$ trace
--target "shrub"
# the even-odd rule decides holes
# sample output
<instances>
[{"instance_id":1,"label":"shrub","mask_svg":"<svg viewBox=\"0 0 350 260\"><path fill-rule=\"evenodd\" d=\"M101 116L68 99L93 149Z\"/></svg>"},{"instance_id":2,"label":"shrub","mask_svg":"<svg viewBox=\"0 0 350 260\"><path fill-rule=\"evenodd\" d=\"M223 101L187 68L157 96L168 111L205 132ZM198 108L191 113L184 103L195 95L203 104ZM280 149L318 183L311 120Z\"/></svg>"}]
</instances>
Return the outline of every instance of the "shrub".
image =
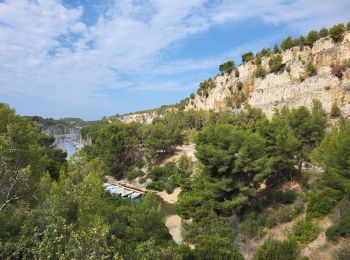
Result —
<instances>
[{"instance_id":1,"label":"shrub","mask_svg":"<svg viewBox=\"0 0 350 260\"><path fill-rule=\"evenodd\" d=\"M291 68L292 67L288 66L287 65L286 70L288 73L291 73Z\"/></svg>"},{"instance_id":2,"label":"shrub","mask_svg":"<svg viewBox=\"0 0 350 260\"><path fill-rule=\"evenodd\" d=\"M315 66L311 63L311 62L307 64L306 69L306 73L309 77L317 75L317 70Z\"/></svg>"},{"instance_id":3,"label":"shrub","mask_svg":"<svg viewBox=\"0 0 350 260\"><path fill-rule=\"evenodd\" d=\"M264 201L264 205L268 205L272 203L288 204L292 203L296 200L297 196L297 194L293 191L290 190L286 191L276 191L268 193L265 200Z\"/></svg>"},{"instance_id":4,"label":"shrub","mask_svg":"<svg viewBox=\"0 0 350 260\"><path fill-rule=\"evenodd\" d=\"M262 66L258 65L254 73L254 75L258 78L264 78L266 75L266 71Z\"/></svg>"},{"instance_id":5,"label":"shrub","mask_svg":"<svg viewBox=\"0 0 350 260\"><path fill-rule=\"evenodd\" d=\"M281 241L270 239L265 241L263 245L260 246L254 254L253 259L254 260L277 260L281 259L286 260L294 260L299 259L300 255L298 245L293 241L289 240L285 241Z\"/></svg>"},{"instance_id":6,"label":"shrub","mask_svg":"<svg viewBox=\"0 0 350 260\"><path fill-rule=\"evenodd\" d=\"M144 172L140 170L136 171L132 171L132 172L128 174L127 179L130 181L138 177L142 177L144 174Z\"/></svg>"},{"instance_id":7,"label":"shrub","mask_svg":"<svg viewBox=\"0 0 350 260\"><path fill-rule=\"evenodd\" d=\"M286 50L290 49L290 48L294 47L294 42L293 38L289 36L290 37L288 37L281 42L281 49L285 51Z\"/></svg>"},{"instance_id":8,"label":"shrub","mask_svg":"<svg viewBox=\"0 0 350 260\"><path fill-rule=\"evenodd\" d=\"M337 104L337 103L334 102L332 105L330 115L333 119L334 118L339 117L341 114L340 110Z\"/></svg>"},{"instance_id":9,"label":"shrub","mask_svg":"<svg viewBox=\"0 0 350 260\"><path fill-rule=\"evenodd\" d=\"M260 55L261 57L268 56L270 55L271 51L269 48L264 48L260 51Z\"/></svg>"},{"instance_id":10,"label":"shrub","mask_svg":"<svg viewBox=\"0 0 350 260\"><path fill-rule=\"evenodd\" d=\"M240 81L239 80L236 84L237 90L240 91L241 91L243 87L243 83Z\"/></svg>"},{"instance_id":11,"label":"shrub","mask_svg":"<svg viewBox=\"0 0 350 260\"><path fill-rule=\"evenodd\" d=\"M306 42L306 38L304 36L300 36L299 38L293 40L293 46L299 46L301 49L305 46Z\"/></svg>"},{"instance_id":12,"label":"shrub","mask_svg":"<svg viewBox=\"0 0 350 260\"><path fill-rule=\"evenodd\" d=\"M167 181L165 185L166 192L169 194L173 193L173 192L176 187L176 182L174 178L172 177L170 177Z\"/></svg>"},{"instance_id":13,"label":"shrub","mask_svg":"<svg viewBox=\"0 0 350 260\"><path fill-rule=\"evenodd\" d=\"M326 236L328 240L335 241L340 237L350 237L350 210L348 210L347 214L336 224L326 230Z\"/></svg>"},{"instance_id":14,"label":"shrub","mask_svg":"<svg viewBox=\"0 0 350 260\"><path fill-rule=\"evenodd\" d=\"M242 62L245 63L249 61L252 61L254 58L254 54L252 52L248 52L242 55Z\"/></svg>"},{"instance_id":15,"label":"shrub","mask_svg":"<svg viewBox=\"0 0 350 260\"><path fill-rule=\"evenodd\" d=\"M315 42L319 39L319 34L318 32L313 30L314 31L310 31L307 36L306 39L306 44L312 47Z\"/></svg>"},{"instance_id":16,"label":"shrub","mask_svg":"<svg viewBox=\"0 0 350 260\"><path fill-rule=\"evenodd\" d=\"M340 23L340 24L335 25L331 28L329 30L330 37L336 42L340 42L343 38L343 33L344 35L345 28L344 24Z\"/></svg>"},{"instance_id":17,"label":"shrub","mask_svg":"<svg viewBox=\"0 0 350 260\"><path fill-rule=\"evenodd\" d=\"M273 53L276 54L280 52L280 48L279 48L278 44L275 44L273 48Z\"/></svg>"},{"instance_id":18,"label":"shrub","mask_svg":"<svg viewBox=\"0 0 350 260\"><path fill-rule=\"evenodd\" d=\"M235 72L235 77L237 77L237 79L240 75L239 71L236 67Z\"/></svg>"},{"instance_id":19,"label":"shrub","mask_svg":"<svg viewBox=\"0 0 350 260\"><path fill-rule=\"evenodd\" d=\"M276 55L270 58L269 63L270 71L274 73L276 73L280 71L284 68L284 65L282 63L282 56L279 54Z\"/></svg>"},{"instance_id":20,"label":"shrub","mask_svg":"<svg viewBox=\"0 0 350 260\"><path fill-rule=\"evenodd\" d=\"M300 220L294 224L292 234L292 238L294 239L298 242L302 244L307 244L311 242L316 239L320 231L318 226L307 220Z\"/></svg>"},{"instance_id":21,"label":"shrub","mask_svg":"<svg viewBox=\"0 0 350 260\"><path fill-rule=\"evenodd\" d=\"M149 189L160 191L163 191L165 188L165 182L163 181L154 181L150 182L149 184L147 184L146 188Z\"/></svg>"},{"instance_id":22,"label":"shrub","mask_svg":"<svg viewBox=\"0 0 350 260\"><path fill-rule=\"evenodd\" d=\"M235 62L233 60L229 60L231 61L228 61L224 63L219 66L219 69L221 73L231 73L235 68Z\"/></svg>"},{"instance_id":23,"label":"shrub","mask_svg":"<svg viewBox=\"0 0 350 260\"><path fill-rule=\"evenodd\" d=\"M329 32L327 28L322 28L319 32L319 37L322 38L327 37L329 34Z\"/></svg>"},{"instance_id":24,"label":"shrub","mask_svg":"<svg viewBox=\"0 0 350 260\"><path fill-rule=\"evenodd\" d=\"M208 78L210 79L204 81L200 83L199 88L197 91L197 94L202 96L206 96L207 97L209 93L210 90L214 88L215 88L216 85L214 80L212 78Z\"/></svg>"},{"instance_id":25,"label":"shrub","mask_svg":"<svg viewBox=\"0 0 350 260\"><path fill-rule=\"evenodd\" d=\"M338 64L336 64L332 66L331 71L332 74L340 79L342 79L343 75L344 71L345 73L346 67L344 65Z\"/></svg>"},{"instance_id":26,"label":"shrub","mask_svg":"<svg viewBox=\"0 0 350 260\"><path fill-rule=\"evenodd\" d=\"M195 94L193 93L191 93L190 98L190 99L194 99L195 98Z\"/></svg>"},{"instance_id":27,"label":"shrub","mask_svg":"<svg viewBox=\"0 0 350 260\"><path fill-rule=\"evenodd\" d=\"M349 30L350 32L350 22L348 22L346 27L348 31Z\"/></svg>"},{"instance_id":28,"label":"shrub","mask_svg":"<svg viewBox=\"0 0 350 260\"><path fill-rule=\"evenodd\" d=\"M331 198L333 197L330 193L324 192L310 192L308 195L307 200L308 204L307 202L306 216L309 218L319 218L324 216L328 214L333 207L335 206L335 201Z\"/></svg>"}]
</instances>

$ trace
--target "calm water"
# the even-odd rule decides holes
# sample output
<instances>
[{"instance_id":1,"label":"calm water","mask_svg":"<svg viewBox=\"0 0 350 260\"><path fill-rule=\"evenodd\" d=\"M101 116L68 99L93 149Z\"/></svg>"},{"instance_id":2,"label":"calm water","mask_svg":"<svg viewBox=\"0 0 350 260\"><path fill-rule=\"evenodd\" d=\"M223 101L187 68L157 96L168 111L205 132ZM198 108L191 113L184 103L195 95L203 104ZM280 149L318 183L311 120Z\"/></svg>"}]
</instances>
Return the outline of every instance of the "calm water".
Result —
<instances>
[{"instance_id":1,"label":"calm water","mask_svg":"<svg viewBox=\"0 0 350 260\"><path fill-rule=\"evenodd\" d=\"M76 148L71 141L70 141L63 137L55 137L56 139L56 143L57 147L58 147L63 150L67 152L67 158L69 158L75 153L77 149Z\"/></svg>"}]
</instances>

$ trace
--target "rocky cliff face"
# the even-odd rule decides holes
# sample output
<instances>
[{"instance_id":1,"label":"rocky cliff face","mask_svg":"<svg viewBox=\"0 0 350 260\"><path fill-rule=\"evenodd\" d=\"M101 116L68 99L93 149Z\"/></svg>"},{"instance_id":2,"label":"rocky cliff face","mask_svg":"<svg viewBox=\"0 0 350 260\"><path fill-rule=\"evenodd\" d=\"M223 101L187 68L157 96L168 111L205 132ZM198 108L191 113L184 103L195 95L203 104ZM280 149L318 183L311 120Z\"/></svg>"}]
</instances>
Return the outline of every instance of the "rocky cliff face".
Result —
<instances>
[{"instance_id":1,"label":"rocky cliff face","mask_svg":"<svg viewBox=\"0 0 350 260\"><path fill-rule=\"evenodd\" d=\"M124 123L138 122L144 124L150 124L155 118L159 116L157 112L139 112L141 113L136 113L132 114L124 115L117 117L117 119Z\"/></svg>"},{"instance_id":2,"label":"rocky cliff face","mask_svg":"<svg viewBox=\"0 0 350 260\"><path fill-rule=\"evenodd\" d=\"M284 69L278 73L269 73L263 78L258 78L253 74L257 66L253 60L238 67L239 73L239 77L235 77L234 72L218 76L214 79L216 87L210 90L207 96L196 95L194 99L190 99L188 104L186 110L192 109L215 110L229 109L235 111L242 109L248 105L262 109L266 113L268 117L271 117L275 109L281 108L286 105L291 108L302 106L311 107L313 99L318 99L323 105L326 112L329 113L333 102L337 103L343 115L349 117L350 115L350 70L347 66L342 78L335 77L331 71L333 65L342 64L350 59L350 35L348 32L341 43L336 44L329 38L322 38L315 43L312 48L306 46L301 50L298 46L281 53ZM312 63L317 69L317 75L309 77L306 73L306 67L308 63ZM262 58L261 66L268 72L269 68L268 62L271 56ZM244 83L238 88L238 82Z\"/></svg>"}]
</instances>

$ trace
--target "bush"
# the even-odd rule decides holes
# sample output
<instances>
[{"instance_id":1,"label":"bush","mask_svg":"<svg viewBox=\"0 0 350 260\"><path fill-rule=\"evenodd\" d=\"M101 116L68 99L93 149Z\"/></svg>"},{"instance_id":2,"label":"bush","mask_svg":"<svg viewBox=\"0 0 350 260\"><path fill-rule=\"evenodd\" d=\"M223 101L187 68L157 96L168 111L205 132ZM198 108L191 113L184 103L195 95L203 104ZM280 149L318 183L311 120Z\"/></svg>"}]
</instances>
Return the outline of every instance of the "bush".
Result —
<instances>
[{"instance_id":1,"label":"bush","mask_svg":"<svg viewBox=\"0 0 350 260\"><path fill-rule=\"evenodd\" d=\"M142 177L144 174L144 172L140 170L136 171L134 171L130 172L127 176L127 180L131 181L132 180L133 180L138 177Z\"/></svg>"},{"instance_id":2,"label":"bush","mask_svg":"<svg viewBox=\"0 0 350 260\"><path fill-rule=\"evenodd\" d=\"M173 192L176 187L176 182L174 178L172 177L170 177L167 181L165 185L165 189L168 194L174 193Z\"/></svg>"},{"instance_id":3,"label":"bush","mask_svg":"<svg viewBox=\"0 0 350 260\"><path fill-rule=\"evenodd\" d=\"M317 70L315 66L311 63L311 62L307 64L306 69L306 73L309 77L317 75Z\"/></svg>"},{"instance_id":4,"label":"bush","mask_svg":"<svg viewBox=\"0 0 350 260\"><path fill-rule=\"evenodd\" d=\"M340 79L342 79L343 75L344 71L345 73L346 67L346 66L340 64L336 64L332 66L331 71L332 74Z\"/></svg>"},{"instance_id":5,"label":"bush","mask_svg":"<svg viewBox=\"0 0 350 260\"><path fill-rule=\"evenodd\" d=\"M307 202L306 216L309 218L319 218L324 216L328 214L330 211L335 205L335 200L331 198L334 197L334 196L327 192L310 192L308 195L307 200L308 204Z\"/></svg>"},{"instance_id":6,"label":"bush","mask_svg":"<svg viewBox=\"0 0 350 260\"><path fill-rule=\"evenodd\" d=\"M219 66L219 69L221 73L231 73L235 68L235 62L233 60L229 60L231 61L228 61L224 63Z\"/></svg>"},{"instance_id":7,"label":"bush","mask_svg":"<svg viewBox=\"0 0 350 260\"><path fill-rule=\"evenodd\" d=\"M345 237L349 238L350 236L350 210L348 210L347 214L336 224L326 230L326 236L328 240L335 241L340 237Z\"/></svg>"},{"instance_id":8,"label":"bush","mask_svg":"<svg viewBox=\"0 0 350 260\"><path fill-rule=\"evenodd\" d=\"M340 116L341 114L340 110L337 104L338 103L333 102L335 103L332 103L332 105L330 115L332 118L336 118Z\"/></svg>"},{"instance_id":9,"label":"bush","mask_svg":"<svg viewBox=\"0 0 350 260\"><path fill-rule=\"evenodd\" d=\"M254 58L254 54L252 52L248 52L242 55L242 62L245 63L249 61L252 61Z\"/></svg>"},{"instance_id":10,"label":"bush","mask_svg":"<svg viewBox=\"0 0 350 260\"><path fill-rule=\"evenodd\" d=\"M298 46L302 49L306 44L306 38L303 36L302 36L298 38L293 40L293 46Z\"/></svg>"},{"instance_id":11,"label":"bush","mask_svg":"<svg viewBox=\"0 0 350 260\"><path fill-rule=\"evenodd\" d=\"M281 42L281 49L284 50L284 51L289 49L295 46L294 43L294 42L293 38L289 36L290 37L288 37Z\"/></svg>"},{"instance_id":12,"label":"bush","mask_svg":"<svg viewBox=\"0 0 350 260\"><path fill-rule=\"evenodd\" d=\"M243 83L240 81L239 80L236 84L237 90L240 91L241 91L243 87Z\"/></svg>"},{"instance_id":13,"label":"bush","mask_svg":"<svg viewBox=\"0 0 350 260\"><path fill-rule=\"evenodd\" d=\"M235 72L235 77L237 77L237 79L240 75L239 71L236 67Z\"/></svg>"},{"instance_id":14,"label":"bush","mask_svg":"<svg viewBox=\"0 0 350 260\"><path fill-rule=\"evenodd\" d=\"M195 98L195 94L193 93L191 93L190 98L190 99L194 99Z\"/></svg>"},{"instance_id":15,"label":"bush","mask_svg":"<svg viewBox=\"0 0 350 260\"><path fill-rule=\"evenodd\" d=\"M310 31L307 36L306 39L306 44L312 47L315 42L319 39L319 34L318 32L313 30L314 31Z\"/></svg>"},{"instance_id":16,"label":"bush","mask_svg":"<svg viewBox=\"0 0 350 260\"><path fill-rule=\"evenodd\" d=\"M349 30L350 32L350 22L348 22L346 27L348 31Z\"/></svg>"},{"instance_id":17,"label":"bush","mask_svg":"<svg viewBox=\"0 0 350 260\"><path fill-rule=\"evenodd\" d=\"M165 182L163 181L154 181L150 182L149 184L147 184L146 188L149 189L153 190L162 191L165 189Z\"/></svg>"},{"instance_id":18,"label":"bush","mask_svg":"<svg viewBox=\"0 0 350 260\"><path fill-rule=\"evenodd\" d=\"M259 67L258 65L255 71L254 74L257 78L264 78L266 75L266 71L263 67L259 65Z\"/></svg>"},{"instance_id":19,"label":"bush","mask_svg":"<svg viewBox=\"0 0 350 260\"><path fill-rule=\"evenodd\" d=\"M319 37L322 38L327 37L329 34L329 32L327 28L322 28L319 33Z\"/></svg>"},{"instance_id":20,"label":"bush","mask_svg":"<svg viewBox=\"0 0 350 260\"><path fill-rule=\"evenodd\" d=\"M276 191L268 193L264 202L265 205L268 205L272 203L288 204L292 203L296 200L297 196L296 192L289 190L287 191Z\"/></svg>"},{"instance_id":21,"label":"bush","mask_svg":"<svg viewBox=\"0 0 350 260\"><path fill-rule=\"evenodd\" d=\"M307 244L315 240L317 237L320 231L318 226L307 220L300 220L294 224L292 234L292 238L296 240L298 242L302 244Z\"/></svg>"},{"instance_id":22,"label":"bush","mask_svg":"<svg viewBox=\"0 0 350 260\"><path fill-rule=\"evenodd\" d=\"M276 73L280 71L284 68L284 65L282 63L282 57L279 53L278 55L276 55L270 58L269 63L270 70L271 72Z\"/></svg>"},{"instance_id":23,"label":"bush","mask_svg":"<svg viewBox=\"0 0 350 260\"><path fill-rule=\"evenodd\" d=\"M253 260L281 260L279 259L288 260L294 260L299 259L300 255L298 245L293 241L289 240L285 241L280 241L271 239L264 241L264 244L259 247L255 253L253 257Z\"/></svg>"},{"instance_id":24,"label":"bush","mask_svg":"<svg viewBox=\"0 0 350 260\"><path fill-rule=\"evenodd\" d=\"M279 48L278 44L275 44L273 48L273 53L276 54L280 52L280 48Z\"/></svg>"},{"instance_id":25,"label":"bush","mask_svg":"<svg viewBox=\"0 0 350 260\"><path fill-rule=\"evenodd\" d=\"M340 42L343 38L344 33L345 29L345 28L344 24L340 23L340 24L335 25L331 28L329 30L330 37L336 42Z\"/></svg>"}]
</instances>

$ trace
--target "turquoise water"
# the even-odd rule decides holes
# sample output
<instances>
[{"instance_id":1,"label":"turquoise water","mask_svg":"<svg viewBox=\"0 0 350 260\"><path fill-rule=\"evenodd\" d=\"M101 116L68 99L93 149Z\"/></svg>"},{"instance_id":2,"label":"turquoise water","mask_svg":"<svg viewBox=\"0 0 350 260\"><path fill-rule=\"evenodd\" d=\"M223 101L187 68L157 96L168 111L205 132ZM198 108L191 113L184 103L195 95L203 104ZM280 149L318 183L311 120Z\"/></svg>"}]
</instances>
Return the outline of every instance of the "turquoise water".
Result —
<instances>
[{"instance_id":1,"label":"turquoise water","mask_svg":"<svg viewBox=\"0 0 350 260\"><path fill-rule=\"evenodd\" d=\"M67 152L67 157L68 159L75 153L77 149L73 144L72 142L63 137L55 137L56 139L56 143L57 147Z\"/></svg>"}]
</instances>

